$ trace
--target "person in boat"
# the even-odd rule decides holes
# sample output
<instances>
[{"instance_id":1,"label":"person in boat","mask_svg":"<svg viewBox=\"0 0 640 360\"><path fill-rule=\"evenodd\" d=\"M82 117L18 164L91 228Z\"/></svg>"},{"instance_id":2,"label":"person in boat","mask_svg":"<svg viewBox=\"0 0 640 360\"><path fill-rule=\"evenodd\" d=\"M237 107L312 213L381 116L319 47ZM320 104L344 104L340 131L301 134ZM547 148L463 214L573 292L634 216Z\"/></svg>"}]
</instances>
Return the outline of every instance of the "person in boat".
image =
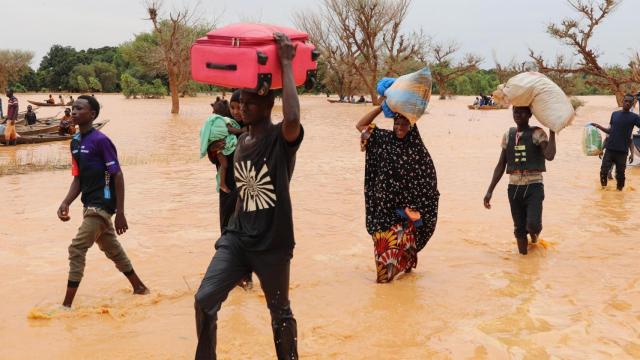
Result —
<instances>
[{"instance_id":1,"label":"person in boat","mask_svg":"<svg viewBox=\"0 0 640 360\"><path fill-rule=\"evenodd\" d=\"M361 96L357 102L358 103L366 103L366 101L365 97L361 95Z\"/></svg>"},{"instance_id":2,"label":"person in boat","mask_svg":"<svg viewBox=\"0 0 640 360\"><path fill-rule=\"evenodd\" d=\"M410 272L417 266L418 252L422 250L434 233L437 221L439 195L436 172L433 161L423 142L416 125L411 125L408 119L400 114L395 114L393 130L379 129L373 121L383 110L380 105L367 114L356 123L356 128L361 134L361 149L366 152L365 169L365 191L366 227L373 240L377 283L390 283L397 275Z\"/></svg>"},{"instance_id":3,"label":"person in boat","mask_svg":"<svg viewBox=\"0 0 640 360\"><path fill-rule=\"evenodd\" d=\"M18 118L19 108L19 104L18 100L14 95L13 89L9 89L5 92L8 99L7 104L7 120L5 124L4 137L5 135L5 144L8 146L13 145L17 145L17 134L15 124Z\"/></svg>"},{"instance_id":4,"label":"person in boat","mask_svg":"<svg viewBox=\"0 0 640 360\"><path fill-rule=\"evenodd\" d=\"M551 130L549 138L542 128L529 126L529 121L532 115L530 107L513 107L513 117L516 127L512 127L503 135L501 145L502 150L489 187L484 198L484 207L490 210L493 191L505 172L509 175L508 195L514 226L514 233L520 254L527 255L528 251L528 244L527 233L531 238L531 242L536 243L542 230L542 208L544 197L543 174L546 170L546 161L551 161L555 158L556 150L556 142L555 133Z\"/></svg>"},{"instance_id":5,"label":"person in boat","mask_svg":"<svg viewBox=\"0 0 640 360\"><path fill-rule=\"evenodd\" d=\"M48 99L44 101L48 104L55 104L55 100L53 98L51 94L50 94Z\"/></svg>"},{"instance_id":6,"label":"person in boat","mask_svg":"<svg viewBox=\"0 0 640 360\"><path fill-rule=\"evenodd\" d=\"M96 242L108 258L114 262L118 270L123 273L132 286L134 294L148 294L149 290L138 277L128 257L117 238L128 230L128 225L124 210L125 189L124 178L119 163L115 146L108 137L93 127L93 123L99 115L100 106L96 99L83 94L73 105L73 121L80 127L80 132L72 138L70 147L72 158L72 170L73 180L66 196L59 207L57 214L61 221L66 222L70 220L69 207L80 194L83 207L83 220L76 236L69 247L69 273L66 291L62 306L71 307L84 273L87 250ZM112 218L115 213L115 219L112 223Z\"/></svg>"},{"instance_id":7,"label":"person in boat","mask_svg":"<svg viewBox=\"0 0 640 360\"><path fill-rule=\"evenodd\" d=\"M69 96L70 100L69 99L68 105L72 106L74 102L74 100L73 96Z\"/></svg>"},{"instance_id":8,"label":"person in boat","mask_svg":"<svg viewBox=\"0 0 640 360\"><path fill-rule=\"evenodd\" d=\"M4 117L3 108L3 104L1 96L0 99L0 119L1 121Z\"/></svg>"},{"instance_id":9,"label":"person in boat","mask_svg":"<svg viewBox=\"0 0 640 360\"><path fill-rule=\"evenodd\" d=\"M272 124L271 115L276 96L272 90L262 97L251 90L243 90L240 97L243 121L249 128L248 132L240 136L234 157L235 175L239 193L236 209L223 234L216 243L216 251L195 296L195 314L198 341L195 359L216 359L217 314L228 294L248 272L254 272L259 277L270 314L277 359L298 359L297 342L297 325L290 306L289 295L290 264L295 246L290 192L290 181L294 171L296 154L305 135L300 120L300 106L293 74L292 62L296 48L285 34L275 34L278 57L281 64L283 84L282 95L284 120L277 124Z\"/></svg>"},{"instance_id":10,"label":"person in boat","mask_svg":"<svg viewBox=\"0 0 640 360\"><path fill-rule=\"evenodd\" d=\"M479 98L480 97L476 97L474 101L473 106L480 106L480 102L481 102Z\"/></svg>"},{"instance_id":11,"label":"person in boat","mask_svg":"<svg viewBox=\"0 0 640 360\"><path fill-rule=\"evenodd\" d=\"M607 187L608 179L608 173L615 164L617 190L622 191L625 185L625 176L627 156L630 164L634 161L634 147L632 139L632 134L635 126L640 128L640 116L631 111L635 97L630 94L626 94L623 99L623 106L622 110L613 112L611 116L609 129L595 123L590 124L608 135L605 147L600 173L600 181L603 188Z\"/></svg>"},{"instance_id":12,"label":"person in boat","mask_svg":"<svg viewBox=\"0 0 640 360\"><path fill-rule=\"evenodd\" d=\"M63 95L59 95L59 104L62 105L66 105L62 96Z\"/></svg>"},{"instance_id":13,"label":"person in boat","mask_svg":"<svg viewBox=\"0 0 640 360\"><path fill-rule=\"evenodd\" d=\"M66 108L64 112L64 116L60 119L59 128L59 135L71 135L75 134L76 130L72 120L71 109L67 108Z\"/></svg>"},{"instance_id":14,"label":"person in boat","mask_svg":"<svg viewBox=\"0 0 640 360\"><path fill-rule=\"evenodd\" d=\"M27 111L25 114L25 118L27 125L32 125L36 124L37 120L37 118L36 113L32 110L32 106L30 105L27 106Z\"/></svg>"}]
</instances>

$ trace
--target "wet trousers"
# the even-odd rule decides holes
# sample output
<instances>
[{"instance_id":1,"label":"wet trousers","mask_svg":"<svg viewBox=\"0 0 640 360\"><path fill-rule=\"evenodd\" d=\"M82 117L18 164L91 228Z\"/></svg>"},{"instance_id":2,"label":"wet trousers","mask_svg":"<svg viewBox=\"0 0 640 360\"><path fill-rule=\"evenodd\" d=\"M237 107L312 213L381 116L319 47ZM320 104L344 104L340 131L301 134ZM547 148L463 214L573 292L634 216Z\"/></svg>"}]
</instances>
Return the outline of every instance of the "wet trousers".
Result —
<instances>
[{"instance_id":1,"label":"wet trousers","mask_svg":"<svg viewBox=\"0 0 640 360\"><path fill-rule=\"evenodd\" d=\"M199 360L207 360L216 359L217 314L230 292L247 273L254 272L258 276L271 316L273 334L276 352L278 359L298 359L297 346L297 325L290 307L289 296L289 285L291 250L272 250L260 252L253 252L245 250L241 247L237 235L227 232L216 242L216 251L195 296L195 305L196 328L198 340L195 358Z\"/></svg>"},{"instance_id":2,"label":"wet trousers","mask_svg":"<svg viewBox=\"0 0 640 360\"><path fill-rule=\"evenodd\" d=\"M519 252L522 254L527 254L528 241L527 240L527 234L531 234L537 236L542 230L542 215L544 195L544 186L541 182L527 185L508 185L508 193L512 217L514 224L514 234L518 243Z\"/></svg>"},{"instance_id":3,"label":"wet trousers","mask_svg":"<svg viewBox=\"0 0 640 360\"><path fill-rule=\"evenodd\" d=\"M608 179L607 177L609 172L615 163L615 167L617 187L618 190L622 190L625 185L625 174L627 157L628 153L624 152L614 151L610 150L606 150L603 156L600 174L601 186L607 186Z\"/></svg>"},{"instance_id":4,"label":"wet trousers","mask_svg":"<svg viewBox=\"0 0 640 360\"><path fill-rule=\"evenodd\" d=\"M124 250L118 240L115 229L111 220L112 215L102 209L90 207L83 210L83 221L76 235L68 249L69 253L70 268L69 275L69 282L74 283L79 283L83 277L86 259L86 254L89 248L96 242L105 255L114 262L118 270L124 273L130 273L133 269L132 265Z\"/></svg>"}]
</instances>

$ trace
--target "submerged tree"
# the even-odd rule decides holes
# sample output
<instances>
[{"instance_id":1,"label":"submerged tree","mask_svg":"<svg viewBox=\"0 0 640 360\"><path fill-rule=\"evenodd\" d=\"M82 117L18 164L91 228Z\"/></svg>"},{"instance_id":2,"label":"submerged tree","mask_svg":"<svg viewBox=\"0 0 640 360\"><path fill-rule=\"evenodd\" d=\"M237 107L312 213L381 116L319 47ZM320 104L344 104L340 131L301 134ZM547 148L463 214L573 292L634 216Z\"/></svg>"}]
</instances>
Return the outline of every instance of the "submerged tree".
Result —
<instances>
[{"instance_id":1,"label":"submerged tree","mask_svg":"<svg viewBox=\"0 0 640 360\"><path fill-rule=\"evenodd\" d=\"M579 19L566 18L559 24L549 24L546 31L553 37L571 48L578 60L575 66L570 66L566 63L562 62L551 65L547 64L543 56L530 49L530 56L535 62L540 72L551 74L582 74L587 75L586 83L597 87L609 89L616 96L617 102L621 106L625 91L629 90L630 85L637 81L631 71L625 71L617 67L605 67L599 63L600 52L591 46L590 42L596 29L620 4L622 0L600 0L595 5L593 1L579 0L567 0L567 2L579 15Z\"/></svg>"},{"instance_id":2,"label":"submerged tree","mask_svg":"<svg viewBox=\"0 0 640 360\"><path fill-rule=\"evenodd\" d=\"M370 95L374 104L378 104L378 96L376 90L377 81L382 76L397 76L403 69L403 64L416 58L422 58L426 41L422 33L403 34L401 28L412 0L324 0L318 12L300 12L294 15L297 26L309 33L311 40L321 51L333 78L342 84L348 84L353 77Z\"/></svg>"},{"instance_id":3,"label":"submerged tree","mask_svg":"<svg viewBox=\"0 0 640 360\"><path fill-rule=\"evenodd\" d=\"M440 99L445 99L449 94L448 83L466 74L478 70L478 65L484 60L480 57L472 54L466 54L461 61L455 63L454 56L460 49L460 46L454 42L446 43L442 43L436 42L431 45L428 54L428 62L430 66L433 79L439 88Z\"/></svg>"},{"instance_id":4,"label":"submerged tree","mask_svg":"<svg viewBox=\"0 0 640 360\"><path fill-rule=\"evenodd\" d=\"M154 29L152 43L147 49L147 54L138 53L138 58L143 62L167 75L172 101L171 113L175 114L179 113L179 95L181 90L191 78L190 63L190 47L197 38L203 36L213 26L205 24L195 18L196 11L191 8L169 13L168 19L159 19L159 13L161 5L161 1L150 1L147 5L147 10Z\"/></svg>"},{"instance_id":5,"label":"submerged tree","mask_svg":"<svg viewBox=\"0 0 640 360\"><path fill-rule=\"evenodd\" d=\"M18 50L0 50L0 89L4 90L8 85L9 83L19 79L22 75L28 71L28 66L34 56L33 52Z\"/></svg>"}]
</instances>

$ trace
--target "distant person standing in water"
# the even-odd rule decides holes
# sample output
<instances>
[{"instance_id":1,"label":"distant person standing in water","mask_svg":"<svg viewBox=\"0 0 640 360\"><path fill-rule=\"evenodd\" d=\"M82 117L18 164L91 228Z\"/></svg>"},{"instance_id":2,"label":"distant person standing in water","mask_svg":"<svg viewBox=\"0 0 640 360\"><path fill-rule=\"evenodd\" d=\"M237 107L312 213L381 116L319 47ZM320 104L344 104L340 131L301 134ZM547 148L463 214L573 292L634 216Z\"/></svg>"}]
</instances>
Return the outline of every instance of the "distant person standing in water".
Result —
<instances>
[{"instance_id":1,"label":"distant person standing in water","mask_svg":"<svg viewBox=\"0 0 640 360\"><path fill-rule=\"evenodd\" d=\"M62 306L71 307L84 273L87 250L95 243L127 278L132 286L134 294L148 294L149 290L142 282L134 270L129 259L116 237L128 231L128 225L124 210L125 189L123 173L120 168L116 148L108 137L92 126L100 111L100 105L94 97L80 96L73 106L72 121L79 126L80 132L74 136L70 144L72 159L72 170L73 180L66 196L59 207L57 214L60 220L65 222L70 220L69 207L80 194L83 205L83 221L76 236L69 247L69 261L70 267L66 293ZM115 214L115 222L110 219Z\"/></svg>"},{"instance_id":2,"label":"distant person standing in water","mask_svg":"<svg viewBox=\"0 0 640 360\"><path fill-rule=\"evenodd\" d=\"M491 209L490 201L495 188L505 172L509 175L508 195L514 226L514 232L520 254L527 255L528 251L528 244L527 233L531 238L532 243L536 243L542 230L542 215L544 195L543 174L546 170L546 161L552 161L556 154L556 146L555 133L551 130L549 138L542 128L529 126L529 121L532 115L530 107L513 107L513 118L517 126L511 128L503 135L501 145L502 150L490 184L484 199L484 205L486 209Z\"/></svg>"},{"instance_id":3,"label":"distant person standing in water","mask_svg":"<svg viewBox=\"0 0 640 360\"><path fill-rule=\"evenodd\" d=\"M605 128L599 124L591 123L591 125L599 129L608 135L605 147L605 152L602 161L600 176L600 181L603 188L607 186L608 180L608 173L615 163L615 168L617 187L617 191L622 191L625 185L625 175L627 156L630 164L634 161L634 146L632 140L632 135L634 127L640 128L640 116L631 111L635 98L630 94L625 94L623 101L623 109L612 113L609 128Z\"/></svg>"},{"instance_id":4,"label":"distant person standing in water","mask_svg":"<svg viewBox=\"0 0 640 360\"><path fill-rule=\"evenodd\" d=\"M7 118L5 130L4 134L5 136L5 144L8 146L17 144L17 134L15 125L18 117L19 107L18 99L14 95L13 89L7 89L6 95L8 99L7 106Z\"/></svg>"},{"instance_id":5,"label":"distant person standing in water","mask_svg":"<svg viewBox=\"0 0 640 360\"><path fill-rule=\"evenodd\" d=\"M2 102L2 98L0 98L0 119L1 121L4 117L3 108Z\"/></svg>"}]
</instances>

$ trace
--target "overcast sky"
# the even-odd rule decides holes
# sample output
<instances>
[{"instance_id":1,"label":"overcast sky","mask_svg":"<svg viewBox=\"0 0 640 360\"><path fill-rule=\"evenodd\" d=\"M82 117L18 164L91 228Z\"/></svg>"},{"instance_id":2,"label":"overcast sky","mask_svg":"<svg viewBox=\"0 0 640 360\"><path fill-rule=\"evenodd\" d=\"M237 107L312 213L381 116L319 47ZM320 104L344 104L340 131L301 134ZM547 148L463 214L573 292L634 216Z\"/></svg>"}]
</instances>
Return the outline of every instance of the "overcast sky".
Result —
<instances>
[{"instance_id":1,"label":"overcast sky","mask_svg":"<svg viewBox=\"0 0 640 360\"><path fill-rule=\"evenodd\" d=\"M493 67L493 50L501 62L507 62L513 57L524 60L528 54L528 47L541 50L548 58L562 50L560 44L544 33L546 24L573 14L565 0L485 0L481 1L463 0L414 0L405 23L405 31L423 29L425 33L441 40L456 40L461 46L463 52L473 52L485 58L483 68ZM145 20L144 2L139 0L0 0L0 28L3 33L0 39L0 48L33 50L36 55L31 66L36 68L52 44L74 46L77 50L91 47L114 46L131 39L137 33L150 30L150 22ZM292 15L294 11L319 7L320 0L164 0L165 11L199 3L200 12L203 18L212 19L219 14L222 25L245 20L258 20L262 22L293 26ZM639 0L623 0L622 4L597 31L592 42L603 54L601 59L604 63L626 65L632 50L640 48L640 43L637 39L640 7L632 6Z\"/></svg>"}]
</instances>

